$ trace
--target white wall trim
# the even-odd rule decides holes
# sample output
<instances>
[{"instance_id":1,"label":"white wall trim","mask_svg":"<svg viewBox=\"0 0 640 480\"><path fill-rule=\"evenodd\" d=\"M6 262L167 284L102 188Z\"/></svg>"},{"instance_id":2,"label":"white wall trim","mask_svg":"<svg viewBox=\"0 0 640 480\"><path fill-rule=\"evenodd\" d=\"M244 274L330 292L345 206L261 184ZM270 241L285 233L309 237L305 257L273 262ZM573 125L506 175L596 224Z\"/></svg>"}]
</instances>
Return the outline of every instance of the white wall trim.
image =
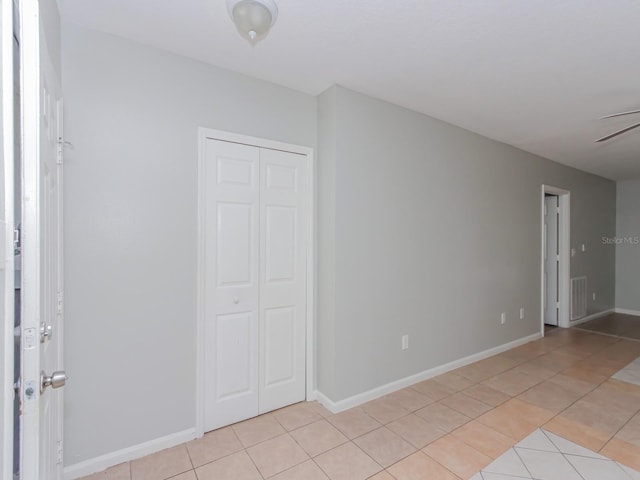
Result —
<instances>
[{"instance_id":1,"label":"white wall trim","mask_svg":"<svg viewBox=\"0 0 640 480\"><path fill-rule=\"evenodd\" d=\"M613 311L616 313L625 314L627 315L640 316L640 311L636 310L632 310L619 308L615 308Z\"/></svg>"},{"instance_id":2,"label":"white wall trim","mask_svg":"<svg viewBox=\"0 0 640 480\"><path fill-rule=\"evenodd\" d=\"M560 305L559 310L558 326L564 328L570 327L570 260L571 256L570 237L571 214L570 201L570 191L552 186L543 184L541 187L540 211L540 229L541 243L540 247L541 251L540 258L541 269L540 322L541 322L540 331L541 335L544 336L544 297L545 293L544 282L544 217L545 193L559 196L560 220L559 232L560 254L559 277L559 301Z\"/></svg>"},{"instance_id":3,"label":"white wall trim","mask_svg":"<svg viewBox=\"0 0 640 480\"><path fill-rule=\"evenodd\" d=\"M612 313L617 310L611 309L609 309L604 311L595 313L578 319L570 322L570 326L573 327L587 322L607 315Z\"/></svg>"},{"instance_id":4,"label":"white wall trim","mask_svg":"<svg viewBox=\"0 0 640 480\"><path fill-rule=\"evenodd\" d=\"M195 434L198 439L204 434L204 418L205 414L204 401L205 391L204 386L205 344L204 285L205 281L204 260L205 187L204 170L206 138L301 154L307 156L307 214L308 218L307 243L306 313L306 400L316 400L315 373L315 230L315 161L313 148L235 133L199 127L198 132L198 205L197 288L196 369L196 407Z\"/></svg>"},{"instance_id":5,"label":"white wall trim","mask_svg":"<svg viewBox=\"0 0 640 480\"><path fill-rule=\"evenodd\" d=\"M148 455L156 452L182 444L195 438L195 429L189 429L158 438L152 440L103 455L64 467L64 480L71 480L102 471L110 467Z\"/></svg>"},{"instance_id":6,"label":"white wall trim","mask_svg":"<svg viewBox=\"0 0 640 480\"><path fill-rule=\"evenodd\" d=\"M317 400L326 408L333 413L338 413L365 403L385 395L407 387L436 376L487 358L538 339L543 337L540 333L536 333L507 343L433 368L389 383L339 401L334 401L319 391L317 393Z\"/></svg>"}]
</instances>

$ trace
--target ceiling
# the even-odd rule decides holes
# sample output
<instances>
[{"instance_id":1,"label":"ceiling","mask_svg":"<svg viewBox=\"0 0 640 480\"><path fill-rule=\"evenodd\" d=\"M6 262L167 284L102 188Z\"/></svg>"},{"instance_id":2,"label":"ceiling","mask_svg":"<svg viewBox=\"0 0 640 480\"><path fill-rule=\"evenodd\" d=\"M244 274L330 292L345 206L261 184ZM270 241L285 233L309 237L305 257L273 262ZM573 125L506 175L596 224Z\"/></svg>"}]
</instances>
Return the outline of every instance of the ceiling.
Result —
<instances>
[{"instance_id":1,"label":"ceiling","mask_svg":"<svg viewBox=\"0 0 640 480\"><path fill-rule=\"evenodd\" d=\"M599 121L602 115L640 108L640 0L277 0L280 15L269 36L253 47L239 35L228 16L225 0L58 0L63 20L130 39L314 95L335 84L395 103L550 159L615 180L640 178L640 128L598 145L594 140L640 120L640 114Z\"/></svg>"}]
</instances>

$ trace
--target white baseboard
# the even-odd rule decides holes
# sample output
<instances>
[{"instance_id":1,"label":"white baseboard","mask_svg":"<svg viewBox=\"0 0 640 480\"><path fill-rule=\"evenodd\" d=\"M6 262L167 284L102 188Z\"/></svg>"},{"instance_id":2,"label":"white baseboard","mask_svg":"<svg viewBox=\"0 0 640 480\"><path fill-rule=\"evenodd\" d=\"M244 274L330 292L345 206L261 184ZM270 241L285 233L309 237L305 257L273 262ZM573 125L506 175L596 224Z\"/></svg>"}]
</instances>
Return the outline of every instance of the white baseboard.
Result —
<instances>
[{"instance_id":1,"label":"white baseboard","mask_svg":"<svg viewBox=\"0 0 640 480\"><path fill-rule=\"evenodd\" d=\"M72 480L101 471L124 462L130 461L186 442L195 439L195 429L190 429L162 437L97 457L64 467L64 480Z\"/></svg>"},{"instance_id":2,"label":"white baseboard","mask_svg":"<svg viewBox=\"0 0 640 480\"><path fill-rule=\"evenodd\" d=\"M326 408L333 413L338 413L365 403L380 397L436 376L495 355L538 339L543 337L539 332L520 339L483 351L454 361L401 379L375 388L359 394L337 401L332 400L321 392L317 390L317 400Z\"/></svg>"},{"instance_id":3,"label":"white baseboard","mask_svg":"<svg viewBox=\"0 0 640 480\"><path fill-rule=\"evenodd\" d=\"M615 313L627 314L628 315L640 316L640 311L634 310L625 309L619 308L615 308Z\"/></svg>"},{"instance_id":4,"label":"white baseboard","mask_svg":"<svg viewBox=\"0 0 640 480\"><path fill-rule=\"evenodd\" d=\"M570 327L573 327L586 322L608 315L612 313L617 312L617 310L613 309L609 309L604 311L596 313L574 320L570 322Z\"/></svg>"}]
</instances>

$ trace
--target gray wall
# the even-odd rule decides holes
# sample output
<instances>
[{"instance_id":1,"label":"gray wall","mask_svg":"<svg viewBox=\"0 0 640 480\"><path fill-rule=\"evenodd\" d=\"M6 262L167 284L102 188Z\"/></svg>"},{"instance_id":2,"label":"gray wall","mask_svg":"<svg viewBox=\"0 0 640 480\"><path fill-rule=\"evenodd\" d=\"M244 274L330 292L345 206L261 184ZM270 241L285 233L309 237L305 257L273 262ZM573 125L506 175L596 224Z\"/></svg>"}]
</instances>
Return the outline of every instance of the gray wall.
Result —
<instances>
[{"instance_id":1,"label":"gray wall","mask_svg":"<svg viewBox=\"0 0 640 480\"><path fill-rule=\"evenodd\" d=\"M586 249L571 260L571 276L586 274L599 299L589 304L590 313L614 307L614 249L601 244L600 237L615 232L615 184L608 180L565 167L417 113L336 86L319 97L318 228L319 235L318 332L320 368L318 389L335 402L387 383L540 331L540 208L541 184L547 184L571 190L572 247L585 243ZM410 335L410 349L403 352L400 347L402 334ZM507 312L507 324L500 325L500 312ZM518 318L520 306L526 309L525 321Z\"/></svg>"},{"instance_id":2,"label":"gray wall","mask_svg":"<svg viewBox=\"0 0 640 480\"><path fill-rule=\"evenodd\" d=\"M63 25L63 74L66 138L74 144L65 157L65 212L66 366L70 378L65 393L65 464L75 463L193 427L195 420L196 241L197 211L197 128L201 126L316 147L316 98L103 34Z\"/></svg>"},{"instance_id":3,"label":"gray wall","mask_svg":"<svg viewBox=\"0 0 640 480\"><path fill-rule=\"evenodd\" d=\"M633 181L626 181L617 183L617 200L616 261L616 308L630 310L640 314L640 179Z\"/></svg>"}]
</instances>

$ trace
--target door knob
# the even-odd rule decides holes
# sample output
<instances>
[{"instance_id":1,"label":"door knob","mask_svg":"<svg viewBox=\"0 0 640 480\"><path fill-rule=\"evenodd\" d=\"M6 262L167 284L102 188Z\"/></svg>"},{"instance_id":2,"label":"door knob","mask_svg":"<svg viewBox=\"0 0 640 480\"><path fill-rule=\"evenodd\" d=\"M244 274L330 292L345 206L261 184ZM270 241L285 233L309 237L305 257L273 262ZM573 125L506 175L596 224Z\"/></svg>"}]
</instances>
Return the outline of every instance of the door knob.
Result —
<instances>
[{"instance_id":1,"label":"door knob","mask_svg":"<svg viewBox=\"0 0 640 480\"><path fill-rule=\"evenodd\" d=\"M43 370L41 373L41 381L40 392L42 393L46 388L50 386L53 388L59 388L65 385L67 378L66 372L62 371L57 371L53 372L51 376L46 375L46 374Z\"/></svg>"},{"instance_id":2,"label":"door knob","mask_svg":"<svg viewBox=\"0 0 640 480\"><path fill-rule=\"evenodd\" d=\"M233 303L235 304L239 304L240 300L238 297L234 297L233 299Z\"/></svg>"}]
</instances>

